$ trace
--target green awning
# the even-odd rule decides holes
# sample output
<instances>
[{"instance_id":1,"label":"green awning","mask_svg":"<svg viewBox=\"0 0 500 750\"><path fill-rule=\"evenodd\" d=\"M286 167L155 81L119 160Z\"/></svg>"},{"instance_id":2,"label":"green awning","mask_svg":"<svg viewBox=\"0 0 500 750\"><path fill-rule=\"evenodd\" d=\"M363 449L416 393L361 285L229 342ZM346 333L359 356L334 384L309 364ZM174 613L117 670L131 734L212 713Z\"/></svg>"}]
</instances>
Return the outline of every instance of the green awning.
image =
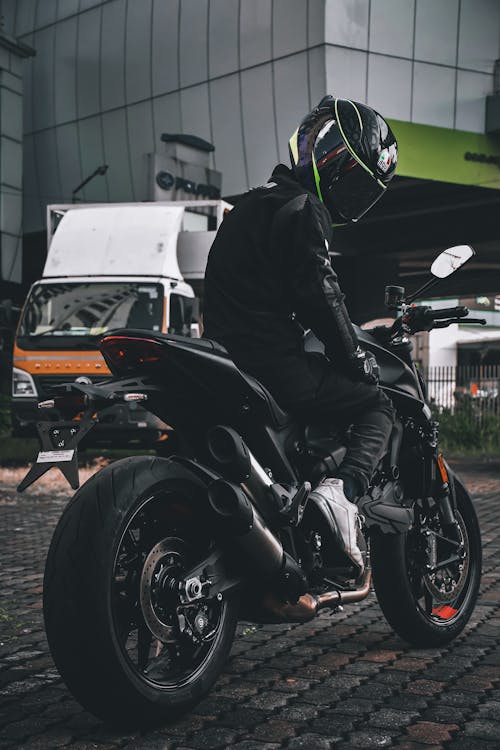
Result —
<instances>
[{"instance_id":1,"label":"green awning","mask_svg":"<svg viewBox=\"0 0 500 750\"><path fill-rule=\"evenodd\" d=\"M500 137L413 123L396 120L388 120L399 143L399 157L397 175L467 185L473 185L487 188L500 189Z\"/></svg>"}]
</instances>

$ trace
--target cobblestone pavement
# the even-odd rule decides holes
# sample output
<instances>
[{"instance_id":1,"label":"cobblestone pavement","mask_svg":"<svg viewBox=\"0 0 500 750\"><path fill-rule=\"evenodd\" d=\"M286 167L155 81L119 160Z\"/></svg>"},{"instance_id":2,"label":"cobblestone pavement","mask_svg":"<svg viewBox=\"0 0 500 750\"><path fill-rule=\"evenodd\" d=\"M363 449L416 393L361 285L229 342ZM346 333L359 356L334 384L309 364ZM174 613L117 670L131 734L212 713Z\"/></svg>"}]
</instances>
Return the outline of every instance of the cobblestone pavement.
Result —
<instances>
[{"instance_id":1,"label":"cobblestone pavement","mask_svg":"<svg viewBox=\"0 0 500 750\"><path fill-rule=\"evenodd\" d=\"M445 649L413 650L392 633L381 614L374 595L336 615L325 613L306 625L256 627L241 625L227 667L209 696L189 714L175 723L147 733L121 733L109 728L83 710L73 699L55 671L44 636L41 607L43 565L50 536L67 497L63 493L20 496L6 487L0 491L0 747L27 750L65 747L78 750L122 748L128 750L184 750L234 748L239 750L308 749L314 750L392 747L404 750L451 748L462 750L500 748L500 631L499 514L500 474L497 466L463 475L474 495L481 521L485 549L482 594L467 631Z\"/></svg>"}]
</instances>

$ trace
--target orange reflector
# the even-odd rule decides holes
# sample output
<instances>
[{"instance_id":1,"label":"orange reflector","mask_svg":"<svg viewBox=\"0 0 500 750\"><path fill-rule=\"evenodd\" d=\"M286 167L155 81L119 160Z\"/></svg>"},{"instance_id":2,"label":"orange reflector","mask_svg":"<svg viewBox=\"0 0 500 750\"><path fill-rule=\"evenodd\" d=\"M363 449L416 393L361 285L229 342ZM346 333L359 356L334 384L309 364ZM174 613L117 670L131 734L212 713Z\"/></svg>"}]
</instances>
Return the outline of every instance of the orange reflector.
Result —
<instances>
[{"instance_id":1,"label":"orange reflector","mask_svg":"<svg viewBox=\"0 0 500 750\"><path fill-rule=\"evenodd\" d=\"M448 605L443 605L432 610L432 614L437 616L443 620L448 620L455 616L459 611Z\"/></svg>"},{"instance_id":2,"label":"orange reflector","mask_svg":"<svg viewBox=\"0 0 500 750\"><path fill-rule=\"evenodd\" d=\"M437 461L439 470L443 484L448 483L449 483L449 480L446 468L442 454L438 454Z\"/></svg>"}]
</instances>

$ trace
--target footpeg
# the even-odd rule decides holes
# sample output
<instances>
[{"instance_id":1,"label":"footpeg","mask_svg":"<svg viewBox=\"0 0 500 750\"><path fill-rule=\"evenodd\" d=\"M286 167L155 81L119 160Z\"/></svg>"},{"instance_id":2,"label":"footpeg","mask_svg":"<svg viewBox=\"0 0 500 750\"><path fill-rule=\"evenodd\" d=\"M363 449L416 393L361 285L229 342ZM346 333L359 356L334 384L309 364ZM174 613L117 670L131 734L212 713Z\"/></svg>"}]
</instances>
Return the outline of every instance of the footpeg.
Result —
<instances>
[{"instance_id":1,"label":"footpeg","mask_svg":"<svg viewBox=\"0 0 500 750\"><path fill-rule=\"evenodd\" d=\"M308 482L303 482L298 488L294 494L287 493L281 485L274 484L269 488L277 500L277 504L282 506L277 514L284 524L294 526L298 526L302 519L312 485Z\"/></svg>"},{"instance_id":2,"label":"footpeg","mask_svg":"<svg viewBox=\"0 0 500 750\"><path fill-rule=\"evenodd\" d=\"M403 497L401 486L395 482L388 482L382 487L378 486L373 489L370 495L363 496L357 502L360 513L364 516L365 523L368 528L376 526L384 533L391 533L396 534L403 533L409 530L413 524L414 518L414 513L412 508L401 505Z\"/></svg>"}]
</instances>

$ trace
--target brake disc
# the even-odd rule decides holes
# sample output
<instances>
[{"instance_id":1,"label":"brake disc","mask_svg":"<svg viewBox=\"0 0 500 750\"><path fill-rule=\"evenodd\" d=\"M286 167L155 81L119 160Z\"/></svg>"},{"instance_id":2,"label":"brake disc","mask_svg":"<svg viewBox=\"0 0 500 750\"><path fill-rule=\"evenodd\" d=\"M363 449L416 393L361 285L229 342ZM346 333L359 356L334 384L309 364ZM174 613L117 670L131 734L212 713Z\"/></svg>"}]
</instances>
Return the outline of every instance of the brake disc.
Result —
<instances>
[{"instance_id":1,"label":"brake disc","mask_svg":"<svg viewBox=\"0 0 500 750\"><path fill-rule=\"evenodd\" d=\"M456 599L462 591L466 583L469 569L469 549L467 531L461 515L457 513L456 518L460 531L464 553L465 553L461 561L433 573L423 576L423 581L425 586L435 601L442 603L448 603Z\"/></svg>"},{"instance_id":2,"label":"brake disc","mask_svg":"<svg viewBox=\"0 0 500 750\"><path fill-rule=\"evenodd\" d=\"M140 601L142 613L145 621L153 635L159 640L165 643L178 641L178 636L177 628L172 624L176 619L176 606L178 598L175 588L177 582L182 574L182 554L184 550L182 541L176 538L166 538L155 545L148 554L143 566L140 583Z\"/></svg>"}]
</instances>

